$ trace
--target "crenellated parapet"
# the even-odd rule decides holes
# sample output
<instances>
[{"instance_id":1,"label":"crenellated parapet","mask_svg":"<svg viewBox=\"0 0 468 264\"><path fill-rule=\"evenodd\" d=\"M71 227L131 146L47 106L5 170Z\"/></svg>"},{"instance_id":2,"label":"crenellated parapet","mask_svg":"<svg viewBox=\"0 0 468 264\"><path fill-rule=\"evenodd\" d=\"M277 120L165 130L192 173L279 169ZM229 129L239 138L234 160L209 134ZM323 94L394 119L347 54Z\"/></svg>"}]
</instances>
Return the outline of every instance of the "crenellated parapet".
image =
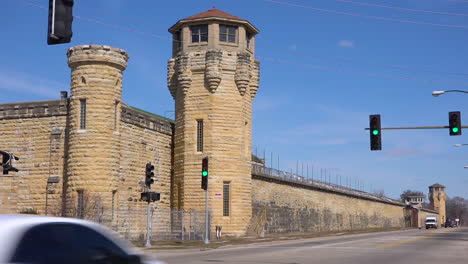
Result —
<instances>
[{"instance_id":1,"label":"crenellated parapet","mask_svg":"<svg viewBox=\"0 0 468 264\"><path fill-rule=\"evenodd\" d=\"M97 45L93 44L91 45L85 45L75 46L68 49L67 54L68 58L68 63L71 68L85 64L88 65L94 63L105 64L110 65L119 69L122 71L126 68L129 57L127 52L121 49L105 45Z\"/></svg>"},{"instance_id":2,"label":"crenellated parapet","mask_svg":"<svg viewBox=\"0 0 468 264\"><path fill-rule=\"evenodd\" d=\"M183 52L179 54L176 59L175 65L177 77L177 80L178 84L185 95L187 93L191 85L192 79L192 73L190 67L190 57L188 53Z\"/></svg>"},{"instance_id":3,"label":"crenellated parapet","mask_svg":"<svg viewBox=\"0 0 468 264\"><path fill-rule=\"evenodd\" d=\"M210 91L210 92L214 93L218 87L221 81L222 77L222 70L221 66L223 53L219 50L208 50L205 55L206 60L205 77L206 82Z\"/></svg>"},{"instance_id":4,"label":"crenellated parapet","mask_svg":"<svg viewBox=\"0 0 468 264\"><path fill-rule=\"evenodd\" d=\"M191 88L193 78L193 74L203 73L206 88L212 93L216 92L225 75L234 74L234 80L240 95L244 96L248 90L250 95L254 99L259 86L259 62L252 58L251 54L247 52L241 52L237 53L223 50L212 49L205 52L201 51L186 53L188 52L179 52L175 58L171 58L168 62L167 73L167 84L171 94L175 99L178 89L182 91L183 95L187 94Z\"/></svg>"},{"instance_id":5,"label":"crenellated parapet","mask_svg":"<svg viewBox=\"0 0 468 264\"><path fill-rule=\"evenodd\" d=\"M259 87L260 81L260 63L258 60L254 60L252 66L252 78L250 84L249 82L250 88L250 93L252 100L255 97Z\"/></svg>"},{"instance_id":6,"label":"crenellated parapet","mask_svg":"<svg viewBox=\"0 0 468 264\"><path fill-rule=\"evenodd\" d=\"M173 133L173 122L170 120L138 109L127 105L123 103L122 108L121 121L127 123L146 129L162 133L171 136Z\"/></svg>"},{"instance_id":7,"label":"crenellated parapet","mask_svg":"<svg viewBox=\"0 0 468 264\"><path fill-rule=\"evenodd\" d=\"M68 112L67 105L67 100L51 100L47 101L26 102L20 103L0 104L0 119L34 118L42 117L61 116L66 116Z\"/></svg>"},{"instance_id":8,"label":"crenellated parapet","mask_svg":"<svg viewBox=\"0 0 468 264\"><path fill-rule=\"evenodd\" d=\"M173 98L175 98L176 94L177 86L178 84L175 72L176 72L175 65L175 60L176 59L172 58L168 60L167 73L167 83L170 93Z\"/></svg>"},{"instance_id":9,"label":"crenellated parapet","mask_svg":"<svg viewBox=\"0 0 468 264\"><path fill-rule=\"evenodd\" d=\"M251 67L252 62L250 58L250 54L246 52L245 52L237 54L236 72L235 75L235 82L240 93L243 96L248 88L252 76Z\"/></svg>"}]
</instances>

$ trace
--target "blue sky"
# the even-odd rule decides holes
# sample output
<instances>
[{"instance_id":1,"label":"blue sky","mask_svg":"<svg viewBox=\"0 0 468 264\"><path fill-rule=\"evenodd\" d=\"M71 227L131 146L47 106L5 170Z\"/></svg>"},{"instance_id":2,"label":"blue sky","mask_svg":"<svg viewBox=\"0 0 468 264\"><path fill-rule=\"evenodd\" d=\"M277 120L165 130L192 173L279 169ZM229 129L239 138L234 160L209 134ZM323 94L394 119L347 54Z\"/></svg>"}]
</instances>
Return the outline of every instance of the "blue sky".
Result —
<instances>
[{"instance_id":1,"label":"blue sky","mask_svg":"<svg viewBox=\"0 0 468 264\"><path fill-rule=\"evenodd\" d=\"M461 111L464 121L468 99L468 94L455 93L443 95L437 98L430 96L433 90L468 89L468 1L428 0L389 1L371 0L280 0L276 1L258 0L223 1L219 0L175 1L140 0L75 0L72 43L50 46L46 45L47 15L47 0L1 0L0 28L3 36L0 45L0 103L57 99L61 90L69 90L70 71L66 63L66 50L71 46L85 44L106 44L127 50L130 55L129 67L125 70L123 99L126 103L171 118L174 104L166 85L166 64L171 55L171 40L167 29L178 20L214 7L248 20L261 30L257 38L257 56L261 63L261 85L254 103L253 126L253 144L259 155L266 153L268 166L273 152L273 166L282 169L295 171L297 163L314 167L314 178L320 177L320 168L327 168L332 174L363 183L365 191L383 189L387 196L396 198L403 190L412 189L427 192L428 186L437 182L447 186L448 195L468 197L468 171L462 168L468 164L468 148L454 148L454 143L466 143L467 129L462 136L450 137L448 129L432 130L387 130L382 133L383 150L370 152L369 147L368 114L382 114L382 126L423 126L448 125L448 111ZM363 5L359 3L368 3L381 6Z\"/></svg>"}]
</instances>

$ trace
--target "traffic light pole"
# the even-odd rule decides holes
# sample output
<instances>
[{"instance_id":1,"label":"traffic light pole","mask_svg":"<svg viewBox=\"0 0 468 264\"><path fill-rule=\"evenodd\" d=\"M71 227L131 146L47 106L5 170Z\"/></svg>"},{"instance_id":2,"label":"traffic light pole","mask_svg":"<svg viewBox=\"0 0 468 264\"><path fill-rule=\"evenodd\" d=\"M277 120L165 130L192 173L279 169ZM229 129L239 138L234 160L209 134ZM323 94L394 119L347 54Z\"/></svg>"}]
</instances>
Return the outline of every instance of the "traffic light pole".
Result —
<instances>
[{"instance_id":1,"label":"traffic light pole","mask_svg":"<svg viewBox=\"0 0 468 264\"><path fill-rule=\"evenodd\" d=\"M209 240L208 235L209 237L209 222L208 224L209 218L208 214L209 212L209 207L208 198L209 200L208 191L208 185L205 191L205 235L204 244L208 244L210 243Z\"/></svg>"},{"instance_id":2,"label":"traffic light pole","mask_svg":"<svg viewBox=\"0 0 468 264\"><path fill-rule=\"evenodd\" d=\"M419 126L417 127L393 127L381 128L381 130L396 130L413 129L444 129L451 128L448 126ZM468 126L461 126L461 128L468 128ZM370 130L370 128L365 128L365 130Z\"/></svg>"},{"instance_id":3,"label":"traffic light pole","mask_svg":"<svg viewBox=\"0 0 468 264\"><path fill-rule=\"evenodd\" d=\"M150 227L151 223L150 216L150 197L147 197L148 201L147 202L147 227L146 242L145 247L151 247L150 238ZM150 192L150 188L148 188L148 193Z\"/></svg>"}]
</instances>

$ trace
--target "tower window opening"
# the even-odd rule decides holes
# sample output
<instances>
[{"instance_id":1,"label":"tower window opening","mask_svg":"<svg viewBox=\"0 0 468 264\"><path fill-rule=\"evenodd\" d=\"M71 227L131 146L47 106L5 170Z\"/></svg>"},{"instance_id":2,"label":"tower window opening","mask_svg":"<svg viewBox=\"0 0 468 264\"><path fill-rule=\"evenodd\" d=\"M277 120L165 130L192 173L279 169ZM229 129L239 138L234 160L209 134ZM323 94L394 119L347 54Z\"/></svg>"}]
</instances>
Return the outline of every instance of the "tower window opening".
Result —
<instances>
[{"instance_id":1,"label":"tower window opening","mask_svg":"<svg viewBox=\"0 0 468 264\"><path fill-rule=\"evenodd\" d=\"M86 99L80 99L80 129L86 129Z\"/></svg>"},{"instance_id":2,"label":"tower window opening","mask_svg":"<svg viewBox=\"0 0 468 264\"><path fill-rule=\"evenodd\" d=\"M251 48L251 42L253 35L249 32L247 32L246 35L246 40L247 48Z\"/></svg>"},{"instance_id":3,"label":"tower window opening","mask_svg":"<svg viewBox=\"0 0 468 264\"><path fill-rule=\"evenodd\" d=\"M117 131L118 129L118 119L119 105L119 101L116 101L114 107L114 131Z\"/></svg>"},{"instance_id":4,"label":"tower window opening","mask_svg":"<svg viewBox=\"0 0 468 264\"><path fill-rule=\"evenodd\" d=\"M197 120L197 152L203 152L203 120Z\"/></svg>"},{"instance_id":5,"label":"tower window opening","mask_svg":"<svg viewBox=\"0 0 468 264\"><path fill-rule=\"evenodd\" d=\"M115 211L115 200L116 192L118 191L114 190L112 192L112 213L111 217L112 221L114 221Z\"/></svg>"},{"instance_id":6,"label":"tower window opening","mask_svg":"<svg viewBox=\"0 0 468 264\"><path fill-rule=\"evenodd\" d=\"M230 214L230 182L224 182L223 185L223 216L229 216Z\"/></svg>"},{"instance_id":7,"label":"tower window opening","mask_svg":"<svg viewBox=\"0 0 468 264\"><path fill-rule=\"evenodd\" d=\"M236 26L220 25L220 41L234 43L236 43L236 37L237 29L238 27Z\"/></svg>"},{"instance_id":8,"label":"tower window opening","mask_svg":"<svg viewBox=\"0 0 468 264\"><path fill-rule=\"evenodd\" d=\"M78 197L77 204L77 217L81 219L85 218L84 217L84 198L84 191L82 190L77 190Z\"/></svg>"},{"instance_id":9,"label":"tower window opening","mask_svg":"<svg viewBox=\"0 0 468 264\"><path fill-rule=\"evenodd\" d=\"M192 43L203 42L207 42L208 40L208 25L199 25L197 26L192 26L190 27L192 39Z\"/></svg>"},{"instance_id":10,"label":"tower window opening","mask_svg":"<svg viewBox=\"0 0 468 264\"><path fill-rule=\"evenodd\" d=\"M180 48L182 45L181 30L179 30L175 32L174 37L175 46L178 48Z\"/></svg>"}]
</instances>

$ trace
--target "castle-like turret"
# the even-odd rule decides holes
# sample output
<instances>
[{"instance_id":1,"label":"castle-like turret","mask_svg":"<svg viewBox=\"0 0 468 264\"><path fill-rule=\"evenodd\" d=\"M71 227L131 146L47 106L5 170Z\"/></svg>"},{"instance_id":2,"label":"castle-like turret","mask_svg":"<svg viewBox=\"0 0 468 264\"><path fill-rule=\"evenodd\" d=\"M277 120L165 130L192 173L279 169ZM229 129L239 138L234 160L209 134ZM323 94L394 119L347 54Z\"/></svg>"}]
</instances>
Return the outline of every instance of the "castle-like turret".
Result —
<instances>
[{"instance_id":1,"label":"castle-like turret","mask_svg":"<svg viewBox=\"0 0 468 264\"><path fill-rule=\"evenodd\" d=\"M429 186L429 196L430 204L433 209L438 212L439 218L439 224L441 225L445 224L446 218L446 198L447 200L445 186L437 183L436 184Z\"/></svg>"},{"instance_id":2,"label":"castle-like turret","mask_svg":"<svg viewBox=\"0 0 468 264\"><path fill-rule=\"evenodd\" d=\"M101 207L107 210L111 207L113 193L116 189L118 176L120 147L119 134L119 125L122 94L122 73L127 65L128 55L124 50L102 45L83 45L70 48L67 53L68 59L68 64L71 69L71 94L69 102L69 133L66 154L66 169L65 187L67 199L67 214L82 217L93 218L85 215L88 207L93 207L93 212L99 211L95 207ZM111 220L109 215L98 216L106 221Z\"/></svg>"},{"instance_id":3,"label":"castle-like turret","mask_svg":"<svg viewBox=\"0 0 468 264\"><path fill-rule=\"evenodd\" d=\"M170 92L175 101L176 114L175 121L174 177L173 196L175 209L189 209L204 210L205 196L201 186L201 162L204 157L209 157L209 201L212 212L212 228L217 225L223 226L223 232L240 235L245 232L252 214L251 181L251 158L252 102L259 86L259 62L254 59L255 49L255 35L260 32L248 21L216 9L212 9L205 12L180 20L168 30L173 36L173 56L168 63L168 84Z\"/></svg>"}]
</instances>

